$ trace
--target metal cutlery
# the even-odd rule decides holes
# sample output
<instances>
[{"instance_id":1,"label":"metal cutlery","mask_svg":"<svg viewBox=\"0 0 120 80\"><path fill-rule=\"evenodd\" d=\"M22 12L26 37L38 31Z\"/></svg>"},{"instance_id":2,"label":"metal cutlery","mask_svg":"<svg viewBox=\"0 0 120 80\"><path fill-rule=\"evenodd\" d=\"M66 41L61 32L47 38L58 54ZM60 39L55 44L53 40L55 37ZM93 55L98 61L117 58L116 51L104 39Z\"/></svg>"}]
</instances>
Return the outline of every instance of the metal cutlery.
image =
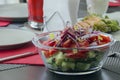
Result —
<instances>
[{"instance_id":1,"label":"metal cutlery","mask_svg":"<svg viewBox=\"0 0 120 80\"><path fill-rule=\"evenodd\" d=\"M120 48L119 50L120 46L120 42L119 41L115 41L117 42L112 46L110 50L107 58L103 66L103 68L116 73L119 74L120 74Z\"/></svg>"},{"instance_id":2,"label":"metal cutlery","mask_svg":"<svg viewBox=\"0 0 120 80\"><path fill-rule=\"evenodd\" d=\"M24 57L31 56L39 53L35 51L36 52L28 52L21 54L19 54L15 55L2 58L0 58L0 62L2 62L15 59Z\"/></svg>"}]
</instances>

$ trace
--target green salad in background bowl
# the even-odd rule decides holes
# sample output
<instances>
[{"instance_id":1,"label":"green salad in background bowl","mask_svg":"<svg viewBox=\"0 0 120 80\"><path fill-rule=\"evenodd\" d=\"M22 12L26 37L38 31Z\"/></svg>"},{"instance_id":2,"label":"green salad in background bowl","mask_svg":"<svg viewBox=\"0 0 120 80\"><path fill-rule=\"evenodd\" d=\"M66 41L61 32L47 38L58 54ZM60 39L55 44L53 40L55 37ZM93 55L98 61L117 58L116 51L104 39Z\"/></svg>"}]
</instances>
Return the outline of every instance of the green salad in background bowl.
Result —
<instances>
[{"instance_id":1,"label":"green salad in background bowl","mask_svg":"<svg viewBox=\"0 0 120 80\"><path fill-rule=\"evenodd\" d=\"M98 31L90 31L83 29L82 29L79 27L68 27L61 31L55 31L43 33L36 35L32 41L34 44L38 49L39 53L42 58L47 69L51 71L52 72L59 74L68 75L80 75L89 74L97 71L101 69L108 52L111 45L114 44L114 40L111 35L110 35L106 33L102 33Z\"/></svg>"},{"instance_id":2,"label":"green salad in background bowl","mask_svg":"<svg viewBox=\"0 0 120 80\"><path fill-rule=\"evenodd\" d=\"M92 27L93 29L94 30L103 32L108 33L110 33L115 32L120 30L120 25L118 21L110 18L107 16L101 17L97 15L93 14L94 15L90 15L86 16L81 20L76 23L75 26L78 26L84 28Z\"/></svg>"}]
</instances>

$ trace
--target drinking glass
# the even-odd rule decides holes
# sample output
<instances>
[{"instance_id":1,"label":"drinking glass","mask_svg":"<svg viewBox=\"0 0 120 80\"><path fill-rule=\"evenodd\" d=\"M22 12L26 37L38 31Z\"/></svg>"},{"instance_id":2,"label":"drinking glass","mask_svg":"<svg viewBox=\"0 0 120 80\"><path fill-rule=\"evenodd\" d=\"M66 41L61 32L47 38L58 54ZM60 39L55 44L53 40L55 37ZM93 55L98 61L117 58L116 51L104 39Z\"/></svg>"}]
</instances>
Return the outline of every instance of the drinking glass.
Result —
<instances>
[{"instance_id":1,"label":"drinking glass","mask_svg":"<svg viewBox=\"0 0 120 80\"><path fill-rule=\"evenodd\" d=\"M52 13L53 14L55 12L60 12L58 13L62 16L60 17L63 17L64 21L67 22L69 21L71 24L72 25L74 25L77 21L78 16L78 12L80 0L51 0L53 1L49 0L44 0L44 16L46 16L46 20L49 19L49 15L50 17ZM56 21L58 21L57 19Z\"/></svg>"},{"instance_id":2,"label":"drinking glass","mask_svg":"<svg viewBox=\"0 0 120 80\"><path fill-rule=\"evenodd\" d=\"M89 14L96 14L102 16L105 14L108 8L108 6L109 0L89 0L85 1L87 2L87 9Z\"/></svg>"},{"instance_id":3,"label":"drinking glass","mask_svg":"<svg viewBox=\"0 0 120 80\"><path fill-rule=\"evenodd\" d=\"M28 21L28 25L32 28L42 30L43 28L43 0L28 0L28 15L29 13Z\"/></svg>"}]
</instances>

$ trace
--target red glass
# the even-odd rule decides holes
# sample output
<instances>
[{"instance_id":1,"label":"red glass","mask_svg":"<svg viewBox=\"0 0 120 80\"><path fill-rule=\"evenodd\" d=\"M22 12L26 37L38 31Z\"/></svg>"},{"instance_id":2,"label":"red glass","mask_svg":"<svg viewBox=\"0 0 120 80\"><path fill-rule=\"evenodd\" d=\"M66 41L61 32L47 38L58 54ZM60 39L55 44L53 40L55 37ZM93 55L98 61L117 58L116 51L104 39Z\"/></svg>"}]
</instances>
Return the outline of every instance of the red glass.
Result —
<instances>
[{"instance_id":1,"label":"red glass","mask_svg":"<svg viewBox=\"0 0 120 80\"><path fill-rule=\"evenodd\" d=\"M43 0L28 0L28 4L29 18L28 17L29 21L34 21L40 23L44 22L43 21Z\"/></svg>"}]
</instances>

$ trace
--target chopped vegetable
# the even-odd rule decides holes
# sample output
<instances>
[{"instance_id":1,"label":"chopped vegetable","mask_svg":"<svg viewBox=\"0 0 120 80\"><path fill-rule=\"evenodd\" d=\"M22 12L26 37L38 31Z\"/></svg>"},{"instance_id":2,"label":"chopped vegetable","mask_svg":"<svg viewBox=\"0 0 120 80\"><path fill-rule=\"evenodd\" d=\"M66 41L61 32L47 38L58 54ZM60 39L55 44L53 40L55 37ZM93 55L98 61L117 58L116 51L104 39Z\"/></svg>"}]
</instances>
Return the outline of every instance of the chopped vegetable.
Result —
<instances>
[{"instance_id":1,"label":"chopped vegetable","mask_svg":"<svg viewBox=\"0 0 120 80\"><path fill-rule=\"evenodd\" d=\"M42 52L46 59L47 63L48 64L49 64L51 68L56 70L64 72L69 71L80 71L89 70L95 67L96 67L97 63L98 65L103 56L105 51L107 50L108 46L104 46L104 49L100 47L101 48L89 49L86 48L90 47L95 47L103 45L108 43L112 41L111 40L110 37L105 35L100 32L96 31L89 31L85 29L81 29L81 27L76 27L77 26L73 27L68 27L66 28L62 31L56 36L52 33L50 33L49 38L45 41L43 41L43 45L48 46L51 48L43 49L42 49L43 51Z\"/></svg>"},{"instance_id":2,"label":"chopped vegetable","mask_svg":"<svg viewBox=\"0 0 120 80\"><path fill-rule=\"evenodd\" d=\"M88 28L89 27L90 28L91 26L93 30L101 31L104 32L108 33L112 32L116 32L116 31L120 30L120 26L118 22L118 21L111 19L107 16L103 17L100 17L96 15L88 15L90 16L85 16L87 17L83 18L83 20L78 22L78 23L75 24L75 28L77 26L84 28Z\"/></svg>"}]
</instances>

